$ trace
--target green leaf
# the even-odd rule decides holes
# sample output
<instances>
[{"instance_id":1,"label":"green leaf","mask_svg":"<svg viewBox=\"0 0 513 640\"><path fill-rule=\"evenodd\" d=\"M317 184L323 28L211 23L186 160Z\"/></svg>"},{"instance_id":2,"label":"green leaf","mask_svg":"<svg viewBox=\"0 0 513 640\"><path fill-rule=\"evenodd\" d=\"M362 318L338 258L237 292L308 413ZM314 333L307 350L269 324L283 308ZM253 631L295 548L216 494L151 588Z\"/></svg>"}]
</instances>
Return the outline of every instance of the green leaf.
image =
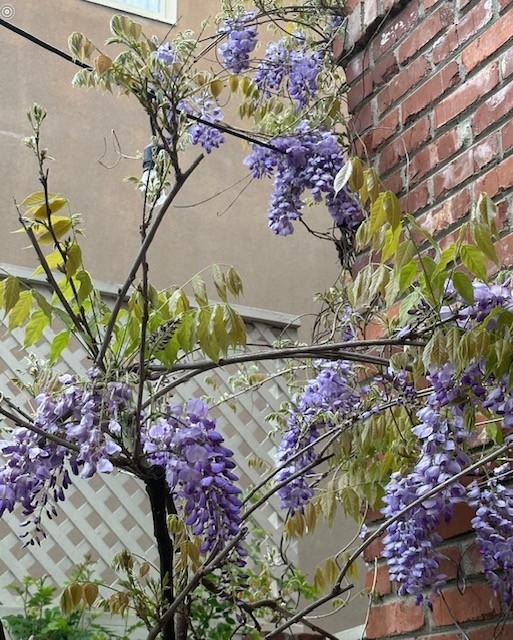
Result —
<instances>
[{"instance_id":1,"label":"green leaf","mask_svg":"<svg viewBox=\"0 0 513 640\"><path fill-rule=\"evenodd\" d=\"M32 309L33 299L31 290L21 292L18 301L9 314L9 327L11 330L22 325L28 317Z\"/></svg>"},{"instance_id":2,"label":"green leaf","mask_svg":"<svg viewBox=\"0 0 513 640\"><path fill-rule=\"evenodd\" d=\"M68 346L70 338L70 330L64 330L59 333L53 338L50 349L50 363L54 365L59 358L63 350Z\"/></svg>"},{"instance_id":3,"label":"green leaf","mask_svg":"<svg viewBox=\"0 0 513 640\"><path fill-rule=\"evenodd\" d=\"M201 277L196 274L192 279L192 285L194 296L197 302L200 307L204 307L208 305L208 296L205 283Z\"/></svg>"},{"instance_id":4,"label":"green leaf","mask_svg":"<svg viewBox=\"0 0 513 640\"><path fill-rule=\"evenodd\" d=\"M57 249L56 249L46 256L45 257L46 262L50 270L54 270L60 267L63 263L63 258L61 252ZM34 275L44 274L44 268L40 265L33 271Z\"/></svg>"},{"instance_id":5,"label":"green leaf","mask_svg":"<svg viewBox=\"0 0 513 640\"><path fill-rule=\"evenodd\" d=\"M413 281L417 273L417 265L415 261L411 260L401 269L399 277L399 294L401 294L409 288Z\"/></svg>"},{"instance_id":6,"label":"green leaf","mask_svg":"<svg viewBox=\"0 0 513 640\"><path fill-rule=\"evenodd\" d=\"M359 157L354 157L351 161L352 168L351 175L349 181L349 185L352 192L354 193L358 192L361 188L363 184L363 167L362 162Z\"/></svg>"},{"instance_id":7,"label":"green leaf","mask_svg":"<svg viewBox=\"0 0 513 640\"><path fill-rule=\"evenodd\" d=\"M481 193L478 198L476 206L476 213L477 221L486 225L491 228L495 228L495 223L497 208L496 206L489 196L485 193Z\"/></svg>"},{"instance_id":8,"label":"green leaf","mask_svg":"<svg viewBox=\"0 0 513 640\"><path fill-rule=\"evenodd\" d=\"M69 277L73 276L81 266L82 262L82 256L80 247L77 243L73 243L69 248L67 252L66 275Z\"/></svg>"},{"instance_id":9,"label":"green leaf","mask_svg":"<svg viewBox=\"0 0 513 640\"><path fill-rule=\"evenodd\" d=\"M487 280L486 264L484 254L476 247L472 245L463 245L461 248L461 258L464 265L473 275L477 276L480 280L485 281Z\"/></svg>"},{"instance_id":10,"label":"green leaf","mask_svg":"<svg viewBox=\"0 0 513 640\"><path fill-rule=\"evenodd\" d=\"M45 328L49 323L49 317L40 308L39 310L34 311L29 321L26 326L25 330L24 347L30 347L39 341Z\"/></svg>"},{"instance_id":11,"label":"green leaf","mask_svg":"<svg viewBox=\"0 0 513 640\"><path fill-rule=\"evenodd\" d=\"M456 271L452 277L452 281L454 286L456 290L467 304L472 305L474 302L474 293L472 284L469 278L465 273L460 271Z\"/></svg>"},{"instance_id":12,"label":"green leaf","mask_svg":"<svg viewBox=\"0 0 513 640\"><path fill-rule=\"evenodd\" d=\"M90 294L93 290L93 284L90 276L88 272L84 270L82 270L75 274L75 278L80 282L80 287L78 293L78 299L80 303L84 301Z\"/></svg>"},{"instance_id":13,"label":"green leaf","mask_svg":"<svg viewBox=\"0 0 513 640\"><path fill-rule=\"evenodd\" d=\"M72 226L72 219L66 216L56 216L58 215L52 217L52 233L48 230L44 229L37 237L40 244L52 244L54 241L54 237L58 239L67 234Z\"/></svg>"},{"instance_id":14,"label":"green leaf","mask_svg":"<svg viewBox=\"0 0 513 640\"><path fill-rule=\"evenodd\" d=\"M398 227L400 227L401 219L401 210L398 198L394 193L390 191L385 191L382 195L383 208L385 212L386 219L394 230Z\"/></svg>"},{"instance_id":15,"label":"green leaf","mask_svg":"<svg viewBox=\"0 0 513 640\"><path fill-rule=\"evenodd\" d=\"M402 230L400 225L394 228L392 227L388 228L385 233L381 259L382 262L386 262L388 260L396 253L400 240L401 232Z\"/></svg>"},{"instance_id":16,"label":"green leaf","mask_svg":"<svg viewBox=\"0 0 513 640\"><path fill-rule=\"evenodd\" d=\"M371 208L369 228L369 235L373 236L381 230L383 226L386 221L386 213L383 204L383 193L377 199L373 201Z\"/></svg>"},{"instance_id":17,"label":"green leaf","mask_svg":"<svg viewBox=\"0 0 513 640\"><path fill-rule=\"evenodd\" d=\"M235 296L240 296L243 292L243 285L242 280L237 272L233 266L230 266L227 271L226 276L226 283L230 292Z\"/></svg>"},{"instance_id":18,"label":"green leaf","mask_svg":"<svg viewBox=\"0 0 513 640\"><path fill-rule=\"evenodd\" d=\"M484 224L477 223L472 226L472 231L474 239L478 247L490 260L496 264L498 264L498 259L497 255L489 227Z\"/></svg>"},{"instance_id":19,"label":"green leaf","mask_svg":"<svg viewBox=\"0 0 513 640\"><path fill-rule=\"evenodd\" d=\"M15 276L10 276L5 280L4 293L4 306L6 314L16 305L19 299L20 295L20 288L19 281Z\"/></svg>"},{"instance_id":20,"label":"green leaf","mask_svg":"<svg viewBox=\"0 0 513 640\"><path fill-rule=\"evenodd\" d=\"M198 339L201 349L205 355L215 362L218 362L220 353L220 348L213 331L211 323L212 309L204 307L200 310L199 317L199 321L197 329L197 333Z\"/></svg>"},{"instance_id":21,"label":"green leaf","mask_svg":"<svg viewBox=\"0 0 513 640\"><path fill-rule=\"evenodd\" d=\"M110 27L113 34L127 41L136 41L140 38L142 31L142 25L134 21L123 15L114 15L111 20Z\"/></svg>"},{"instance_id":22,"label":"green leaf","mask_svg":"<svg viewBox=\"0 0 513 640\"><path fill-rule=\"evenodd\" d=\"M225 275L219 265L214 264L212 268L213 272L213 281L218 294L221 300L225 302L227 301L227 285Z\"/></svg>"},{"instance_id":23,"label":"green leaf","mask_svg":"<svg viewBox=\"0 0 513 640\"><path fill-rule=\"evenodd\" d=\"M218 79L214 79L210 84L210 90L214 98L217 98L222 92L224 88L224 84L222 80Z\"/></svg>"},{"instance_id":24,"label":"green leaf","mask_svg":"<svg viewBox=\"0 0 513 640\"><path fill-rule=\"evenodd\" d=\"M177 316L189 310L190 306L189 301L186 295L182 289L178 287L172 294L169 299L168 303L170 311L173 316Z\"/></svg>"},{"instance_id":25,"label":"green leaf","mask_svg":"<svg viewBox=\"0 0 513 640\"><path fill-rule=\"evenodd\" d=\"M424 349L422 359L426 370L429 370L433 366L438 366L445 363L447 360L447 351L445 335L442 330L436 330Z\"/></svg>"}]
</instances>

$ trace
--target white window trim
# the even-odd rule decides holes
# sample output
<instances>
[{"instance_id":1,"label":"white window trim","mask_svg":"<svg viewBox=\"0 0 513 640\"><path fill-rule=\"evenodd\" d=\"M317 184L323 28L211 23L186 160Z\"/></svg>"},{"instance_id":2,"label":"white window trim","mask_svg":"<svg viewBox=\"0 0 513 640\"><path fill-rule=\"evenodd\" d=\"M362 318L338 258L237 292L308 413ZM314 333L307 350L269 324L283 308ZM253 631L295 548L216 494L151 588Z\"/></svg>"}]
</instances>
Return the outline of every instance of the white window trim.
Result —
<instances>
[{"instance_id":1,"label":"white window trim","mask_svg":"<svg viewBox=\"0 0 513 640\"><path fill-rule=\"evenodd\" d=\"M131 8L122 2L115 0L86 0L86 1L115 9L127 13L171 24L175 24L177 19L177 0L161 0L161 11L148 11L144 9L135 7Z\"/></svg>"}]
</instances>

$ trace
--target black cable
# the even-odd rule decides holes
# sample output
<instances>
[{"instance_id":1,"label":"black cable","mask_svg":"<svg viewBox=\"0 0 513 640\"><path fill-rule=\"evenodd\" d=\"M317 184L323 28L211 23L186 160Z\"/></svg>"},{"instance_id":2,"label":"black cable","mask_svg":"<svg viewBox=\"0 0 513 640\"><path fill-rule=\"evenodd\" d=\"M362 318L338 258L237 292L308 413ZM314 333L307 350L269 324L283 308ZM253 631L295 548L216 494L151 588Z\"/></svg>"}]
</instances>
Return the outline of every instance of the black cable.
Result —
<instances>
[{"instance_id":1,"label":"black cable","mask_svg":"<svg viewBox=\"0 0 513 640\"><path fill-rule=\"evenodd\" d=\"M25 31L5 20L0 18L0 25L35 44L73 64L82 68L92 70L92 66L75 59L69 54ZM229 135L233 136L259 146L267 148L280 153L287 153L282 150L269 143L264 142L226 126L206 120L198 116L180 111L188 119L207 126L211 127Z\"/></svg>"}]
</instances>

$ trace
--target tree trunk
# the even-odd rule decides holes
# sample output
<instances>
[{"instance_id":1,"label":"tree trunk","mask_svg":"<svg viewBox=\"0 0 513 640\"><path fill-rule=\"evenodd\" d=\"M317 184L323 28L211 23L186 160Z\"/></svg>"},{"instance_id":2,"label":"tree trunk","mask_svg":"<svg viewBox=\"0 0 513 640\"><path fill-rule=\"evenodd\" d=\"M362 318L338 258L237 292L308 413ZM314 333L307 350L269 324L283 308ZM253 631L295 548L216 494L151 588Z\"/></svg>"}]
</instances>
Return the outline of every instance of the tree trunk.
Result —
<instances>
[{"instance_id":1,"label":"tree trunk","mask_svg":"<svg viewBox=\"0 0 513 640\"><path fill-rule=\"evenodd\" d=\"M146 488L150 501L154 530L154 535L157 545L159 560L160 577L162 589L164 608L172 604L174 598L173 581L173 544L169 534L167 523L167 499L169 492L164 476L163 469L154 469L156 477L146 481ZM162 640L186 640L183 638L177 639L175 632L175 621L173 616L162 629Z\"/></svg>"}]
</instances>

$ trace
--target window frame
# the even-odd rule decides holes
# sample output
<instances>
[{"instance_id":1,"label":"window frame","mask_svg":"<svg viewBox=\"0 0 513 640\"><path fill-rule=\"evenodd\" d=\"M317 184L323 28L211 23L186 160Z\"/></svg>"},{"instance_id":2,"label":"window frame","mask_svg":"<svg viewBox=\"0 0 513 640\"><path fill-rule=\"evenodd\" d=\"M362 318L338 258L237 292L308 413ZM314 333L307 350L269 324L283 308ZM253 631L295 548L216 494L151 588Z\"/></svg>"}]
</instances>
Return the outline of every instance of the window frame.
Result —
<instances>
[{"instance_id":1,"label":"window frame","mask_svg":"<svg viewBox=\"0 0 513 640\"><path fill-rule=\"evenodd\" d=\"M160 0L162 8L159 12L150 11L140 8L134 7L132 8L117 0L85 0L88 2L114 9L130 14L161 22L168 24L176 24L177 20L177 0Z\"/></svg>"}]
</instances>

